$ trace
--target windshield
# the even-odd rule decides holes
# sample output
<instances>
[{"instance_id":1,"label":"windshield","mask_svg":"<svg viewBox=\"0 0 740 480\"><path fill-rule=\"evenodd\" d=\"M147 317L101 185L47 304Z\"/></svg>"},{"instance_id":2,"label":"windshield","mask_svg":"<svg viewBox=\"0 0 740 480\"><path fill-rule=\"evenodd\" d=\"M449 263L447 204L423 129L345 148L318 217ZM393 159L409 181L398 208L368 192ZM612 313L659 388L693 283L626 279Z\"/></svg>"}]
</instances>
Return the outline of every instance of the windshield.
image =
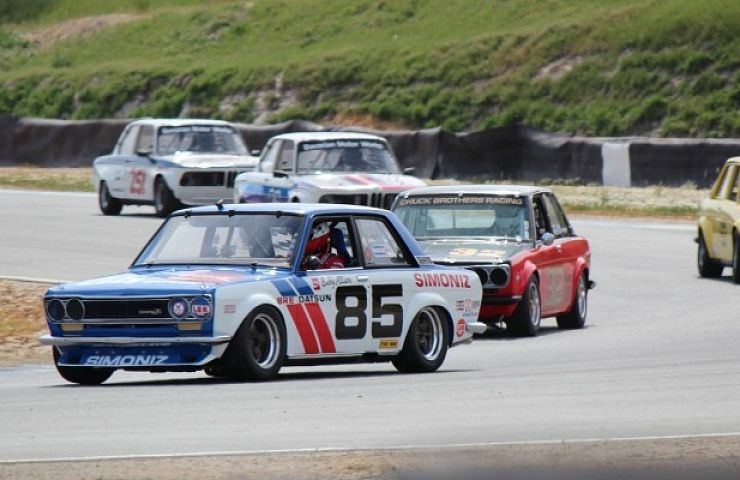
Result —
<instances>
[{"instance_id":1,"label":"windshield","mask_svg":"<svg viewBox=\"0 0 740 480\"><path fill-rule=\"evenodd\" d=\"M203 215L177 216L169 218L161 229L133 265L180 264L229 264L240 265L261 264L278 267L291 267L294 251L294 243L302 221L302 217L287 214L257 213L228 215L224 213Z\"/></svg>"},{"instance_id":2,"label":"windshield","mask_svg":"<svg viewBox=\"0 0 740 480\"><path fill-rule=\"evenodd\" d=\"M510 238L518 241L530 239L530 227L526 212L525 202L523 198L507 196L479 195L469 196L445 195L443 196L413 196L399 199L394 211L416 239L422 241L430 239L467 237L472 238Z\"/></svg>"},{"instance_id":3,"label":"windshield","mask_svg":"<svg viewBox=\"0 0 740 480\"><path fill-rule=\"evenodd\" d=\"M336 140L303 142L298 146L297 169L298 174L308 174L350 172L395 174L400 172L395 159L388 145L384 141L368 139L369 140Z\"/></svg>"},{"instance_id":4,"label":"windshield","mask_svg":"<svg viewBox=\"0 0 740 480\"><path fill-rule=\"evenodd\" d=\"M240 134L230 127L226 126L215 126L190 125L186 126L159 127L156 152L160 155L199 154L204 153L230 155L247 155L247 149Z\"/></svg>"}]
</instances>

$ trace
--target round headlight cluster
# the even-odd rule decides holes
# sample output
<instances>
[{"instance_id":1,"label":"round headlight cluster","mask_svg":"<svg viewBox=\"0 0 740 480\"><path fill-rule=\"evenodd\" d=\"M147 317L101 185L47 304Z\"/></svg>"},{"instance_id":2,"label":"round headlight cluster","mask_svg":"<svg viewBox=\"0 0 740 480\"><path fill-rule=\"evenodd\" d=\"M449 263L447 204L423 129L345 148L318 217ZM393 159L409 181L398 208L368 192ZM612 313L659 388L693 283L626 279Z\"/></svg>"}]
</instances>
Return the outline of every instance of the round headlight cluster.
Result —
<instances>
[{"instance_id":1,"label":"round headlight cluster","mask_svg":"<svg viewBox=\"0 0 740 480\"><path fill-rule=\"evenodd\" d=\"M81 321L85 315L85 310L84 303L78 299L72 299L64 301L59 299L51 299L46 305L46 312L48 317L51 321L58 322L68 319L74 321Z\"/></svg>"},{"instance_id":2,"label":"round headlight cluster","mask_svg":"<svg viewBox=\"0 0 740 480\"><path fill-rule=\"evenodd\" d=\"M494 285L499 286L503 286L507 284L509 280L509 274L508 270L500 267L494 267L490 272L490 280Z\"/></svg>"},{"instance_id":3,"label":"round headlight cluster","mask_svg":"<svg viewBox=\"0 0 740 480\"><path fill-rule=\"evenodd\" d=\"M479 278L483 286L492 286L498 288L505 287L509 282L509 270L508 265L495 265L497 266L485 267L475 267L472 269Z\"/></svg>"},{"instance_id":4,"label":"round headlight cluster","mask_svg":"<svg viewBox=\"0 0 740 480\"><path fill-rule=\"evenodd\" d=\"M196 297L188 299L180 297L170 299L168 306L169 315L179 320L189 318L205 319L211 316L212 309L210 300L205 297Z\"/></svg>"}]
</instances>

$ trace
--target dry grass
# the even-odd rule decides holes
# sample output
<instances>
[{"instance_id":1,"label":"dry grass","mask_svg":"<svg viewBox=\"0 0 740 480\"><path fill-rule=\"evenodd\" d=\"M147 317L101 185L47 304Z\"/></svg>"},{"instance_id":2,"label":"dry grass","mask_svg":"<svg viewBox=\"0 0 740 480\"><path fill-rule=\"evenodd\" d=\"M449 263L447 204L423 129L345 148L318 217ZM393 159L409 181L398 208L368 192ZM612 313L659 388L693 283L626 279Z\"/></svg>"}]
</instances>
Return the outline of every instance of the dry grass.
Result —
<instances>
[{"instance_id":1,"label":"dry grass","mask_svg":"<svg viewBox=\"0 0 740 480\"><path fill-rule=\"evenodd\" d=\"M90 192L94 191L91 168L47 168L31 166L21 166L19 167L0 167L0 188L45 190L50 191L71 191Z\"/></svg>"},{"instance_id":2,"label":"dry grass","mask_svg":"<svg viewBox=\"0 0 740 480\"><path fill-rule=\"evenodd\" d=\"M51 357L49 347L41 346L38 341L38 336L47 332L43 309L43 295L50 285L37 283L8 281L0 280L0 295L4 300L0 306L0 365L45 361Z\"/></svg>"}]
</instances>

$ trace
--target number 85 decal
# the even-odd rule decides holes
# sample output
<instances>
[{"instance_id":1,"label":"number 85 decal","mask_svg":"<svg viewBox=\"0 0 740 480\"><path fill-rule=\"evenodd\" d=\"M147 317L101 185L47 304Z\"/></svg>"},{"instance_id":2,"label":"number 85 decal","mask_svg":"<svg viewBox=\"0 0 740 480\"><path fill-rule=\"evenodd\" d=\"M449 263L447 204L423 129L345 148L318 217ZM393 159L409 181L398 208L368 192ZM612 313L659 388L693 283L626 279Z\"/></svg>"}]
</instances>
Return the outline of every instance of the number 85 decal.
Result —
<instances>
[{"instance_id":1,"label":"number 85 decal","mask_svg":"<svg viewBox=\"0 0 740 480\"><path fill-rule=\"evenodd\" d=\"M363 338L367 331L367 290L363 285L338 287L335 292L337 313L335 320L336 339L356 339ZM373 338L390 337L397 337L401 335L403 320L403 309L400 304L392 303L383 304L383 297L402 297L402 284L391 284L389 285L376 285L371 287L372 297L372 319L379 319L384 315L390 315L394 318L392 324L384 325L378 320L373 320L371 332ZM355 299L356 305L348 305L348 299ZM349 325L348 319L357 319Z\"/></svg>"}]
</instances>

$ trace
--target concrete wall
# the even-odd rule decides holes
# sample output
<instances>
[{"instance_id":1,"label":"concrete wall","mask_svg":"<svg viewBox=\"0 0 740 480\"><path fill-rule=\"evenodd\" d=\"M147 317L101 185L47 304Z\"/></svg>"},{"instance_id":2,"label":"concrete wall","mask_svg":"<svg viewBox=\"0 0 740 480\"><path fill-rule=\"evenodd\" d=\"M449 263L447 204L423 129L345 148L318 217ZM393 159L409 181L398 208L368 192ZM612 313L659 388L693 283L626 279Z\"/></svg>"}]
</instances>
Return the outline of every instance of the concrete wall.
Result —
<instances>
[{"instance_id":1,"label":"concrete wall","mask_svg":"<svg viewBox=\"0 0 740 480\"><path fill-rule=\"evenodd\" d=\"M439 128L413 131L379 131L347 127L326 127L306 121L292 121L268 126L236 124L251 149L261 149L270 136L291 131L348 130L374 133L388 138L403 167L414 167L416 175L423 178L452 178L472 180L511 180L528 182L546 180L566 180L618 186L662 184L668 186L677 186L690 182L700 187L710 186L724 160L731 156L740 156L740 139L589 138L545 133L518 126L511 126L472 132L454 133ZM0 166L22 165L86 167L90 165L96 156L110 152L127 120L63 121L0 116Z\"/></svg>"}]
</instances>

